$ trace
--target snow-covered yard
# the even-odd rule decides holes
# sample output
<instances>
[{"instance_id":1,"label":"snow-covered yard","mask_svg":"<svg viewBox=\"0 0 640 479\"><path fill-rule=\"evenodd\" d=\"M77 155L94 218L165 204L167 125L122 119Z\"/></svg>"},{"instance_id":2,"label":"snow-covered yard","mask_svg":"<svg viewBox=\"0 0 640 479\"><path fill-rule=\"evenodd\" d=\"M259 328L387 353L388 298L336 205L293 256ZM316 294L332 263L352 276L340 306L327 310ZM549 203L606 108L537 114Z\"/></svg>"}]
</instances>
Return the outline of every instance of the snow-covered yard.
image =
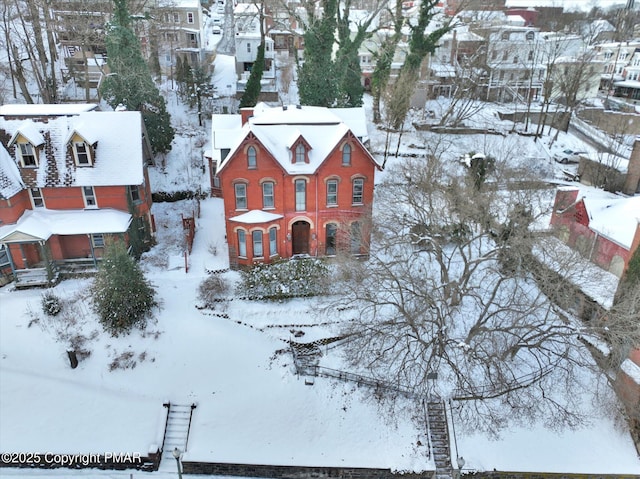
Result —
<instances>
[{"instance_id":1,"label":"snow-covered yard","mask_svg":"<svg viewBox=\"0 0 640 479\"><path fill-rule=\"evenodd\" d=\"M143 269L156 287L163 306L144 334L137 331L126 337L110 338L98 326L86 296L88 280L66 280L52 290L67 300L69 327L44 316L40 307L42 290L15 291L10 284L0 290L0 452L100 453L108 451L146 454L162 443L166 413L163 402L196 404L185 460L308 466L388 468L400 471L431 471L436 466L427 458L420 423L412 421L410 403L396 405L405 413L392 416L374 401L370 390L328 379L316 379L312 386L296 375L285 341L294 333L304 332L301 342L332 336L335 324L322 313L316 299L269 303L254 301L232 301L227 308L228 319L197 308L197 287L210 271L228 268L221 199L202 200L193 250L189 258L189 272L185 271L180 215L190 216L195 209L193 200L154 204L158 244L142 258ZM465 457L465 470L484 470L640 474L640 462L627 430L594 403L591 424L575 430L551 431L540 424L503 430L498 438L457 429L457 455ZM551 149L544 142L513 134L502 136L476 135L442 138L449 143L444 150L453 168L460 168L459 157L472 151L495 155L499 160L517 163L545 177L562 178L561 168L550 159L555 150L575 145L579 140L563 133ZM167 192L208 187L208 173L202 169L202 152L209 148L209 120L201 130L194 126L194 116L178 106L174 98L168 104L179 133L165 164L151 170L153 190ZM114 472L58 472L0 469L2 476L123 476ZM402 137L401 154L420 153L435 140L424 133L411 132ZM90 353L76 369L70 369L66 351L69 337L78 334L84 337L83 349ZM371 150L384 151L384 134L370 126ZM216 77L222 86L229 82L224 66L230 63L220 55ZM494 128L501 125L489 108L486 113ZM239 278L236 272L223 273L232 284ZM157 471L151 477L173 477ZM330 351L326 364L333 365ZM402 161L402 155L389 161Z\"/></svg>"}]
</instances>

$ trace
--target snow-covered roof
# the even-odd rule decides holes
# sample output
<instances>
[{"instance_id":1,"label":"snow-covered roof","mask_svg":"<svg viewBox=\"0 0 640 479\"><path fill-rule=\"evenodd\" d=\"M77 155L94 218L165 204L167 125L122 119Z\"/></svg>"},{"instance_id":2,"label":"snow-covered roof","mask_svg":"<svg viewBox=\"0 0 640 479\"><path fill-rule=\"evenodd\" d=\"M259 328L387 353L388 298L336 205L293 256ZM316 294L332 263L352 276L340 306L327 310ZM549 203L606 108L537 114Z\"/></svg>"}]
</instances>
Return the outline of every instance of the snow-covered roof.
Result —
<instances>
[{"instance_id":1,"label":"snow-covered roof","mask_svg":"<svg viewBox=\"0 0 640 479\"><path fill-rule=\"evenodd\" d=\"M240 114L214 114L212 117L212 131L213 147L216 149L229 149L234 146L241 131L242 127L242 119Z\"/></svg>"},{"instance_id":2,"label":"snow-covered roof","mask_svg":"<svg viewBox=\"0 0 640 479\"><path fill-rule=\"evenodd\" d=\"M142 145L142 120L140 112L134 111L111 112L90 111L71 116L50 116L45 124L37 119L13 120L0 116L0 131L4 130L13 137L18 132L24 135L37 135L44 140L44 132L48 135L47 144L51 146L51 150L42 151L39 156L39 164L36 177L36 187L52 186L52 180L68 186L91 186L138 185L144 183L144 161ZM77 167L67 161L67 145L74 131L91 144L97 143L94 153L93 166ZM55 178L51 174L52 170L56 172Z\"/></svg>"},{"instance_id":3,"label":"snow-covered roof","mask_svg":"<svg viewBox=\"0 0 640 479\"><path fill-rule=\"evenodd\" d=\"M85 112L96 110L99 106L95 104L8 104L0 106L0 116L55 116L76 115Z\"/></svg>"},{"instance_id":4,"label":"snow-covered roof","mask_svg":"<svg viewBox=\"0 0 640 479\"><path fill-rule=\"evenodd\" d=\"M16 223L0 227L0 242L24 241L25 237L35 240L46 240L53 235L71 235L109 233L123 233L127 231L131 218L130 214L114 209L53 210L40 208L33 210L26 210Z\"/></svg>"},{"instance_id":5,"label":"snow-covered roof","mask_svg":"<svg viewBox=\"0 0 640 479\"><path fill-rule=\"evenodd\" d=\"M606 237L614 241L624 247L630 250L640 219L640 196L628 198L616 196L612 198L607 198L584 196L583 200L589 216L589 227L601 235Z\"/></svg>"},{"instance_id":6,"label":"snow-covered roof","mask_svg":"<svg viewBox=\"0 0 640 479\"><path fill-rule=\"evenodd\" d=\"M614 85L616 87L624 87L631 88L640 89L640 81L634 80L624 80L619 82L615 82Z\"/></svg>"},{"instance_id":7,"label":"snow-covered roof","mask_svg":"<svg viewBox=\"0 0 640 479\"><path fill-rule=\"evenodd\" d=\"M636 384L640 385L640 366L634 363L631 359L627 358L622 363L620 367L622 371L628 375Z\"/></svg>"},{"instance_id":8,"label":"snow-covered roof","mask_svg":"<svg viewBox=\"0 0 640 479\"><path fill-rule=\"evenodd\" d=\"M248 212L231 218L230 217L230 221L233 221L246 224L254 224L267 223L283 218L283 215L276 214L267 212L262 210L252 210Z\"/></svg>"},{"instance_id":9,"label":"snow-covered roof","mask_svg":"<svg viewBox=\"0 0 640 479\"><path fill-rule=\"evenodd\" d=\"M0 198L9 199L24 188L24 185L21 178L16 164L2 144L0 144Z\"/></svg>"},{"instance_id":10,"label":"snow-covered roof","mask_svg":"<svg viewBox=\"0 0 640 479\"><path fill-rule=\"evenodd\" d=\"M199 8L199 0L158 0L157 4L159 9L160 8Z\"/></svg>"},{"instance_id":11,"label":"snow-covered roof","mask_svg":"<svg viewBox=\"0 0 640 479\"><path fill-rule=\"evenodd\" d=\"M313 174L337 145L350 131L357 137L366 138L366 120L363 108L343 109L333 109L311 106L290 106L273 108L261 103L254 108L253 114L235 137L230 153L220 164L221 171L246 136L252 132L288 174ZM307 155L308 163L292 163L292 153L290 149L292 142L302 137L310 148ZM225 143L216 132L214 124L214 140L216 149ZM237 120L229 119L230 123Z\"/></svg>"},{"instance_id":12,"label":"snow-covered roof","mask_svg":"<svg viewBox=\"0 0 640 479\"><path fill-rule=\"evenodd\" d=\"M13 144L16 140L19 135L25 138L32 144L35 146L40 146L45 142L44 138L33 121L27 120L22 122L14 132L8 144L9 146Z\"/></svg>"}]
</instances>

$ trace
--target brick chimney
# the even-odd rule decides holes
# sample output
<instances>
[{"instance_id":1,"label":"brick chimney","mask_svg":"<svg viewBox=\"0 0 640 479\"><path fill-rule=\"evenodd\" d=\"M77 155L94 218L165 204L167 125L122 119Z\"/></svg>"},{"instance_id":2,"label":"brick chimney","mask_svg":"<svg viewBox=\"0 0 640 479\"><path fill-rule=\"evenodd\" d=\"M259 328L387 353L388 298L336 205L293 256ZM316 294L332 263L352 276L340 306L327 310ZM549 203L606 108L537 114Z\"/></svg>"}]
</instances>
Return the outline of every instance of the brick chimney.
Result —
<instances>
[{"instance_id":1,"label":"brick chimney","mask_svg":"<svg viewBox=\"0 0 640 479\"><path fill-rule=\"evenodd\" d=\"M633 195L640 191L640 137L636 137L631 155L629 161L626 178L624 184L622 191L624 194Z\"/></svg>"},{"instance_id":2,"label":"brick chimney","mask_svg":"<svg viewBox=\"0 0 640 479\"><path fill-rule=\"evenodd\" d=\"M254 111L253 107L245 107L240 109L242 124L244 126L253 115Z\"/></svg>"}]
</instances>

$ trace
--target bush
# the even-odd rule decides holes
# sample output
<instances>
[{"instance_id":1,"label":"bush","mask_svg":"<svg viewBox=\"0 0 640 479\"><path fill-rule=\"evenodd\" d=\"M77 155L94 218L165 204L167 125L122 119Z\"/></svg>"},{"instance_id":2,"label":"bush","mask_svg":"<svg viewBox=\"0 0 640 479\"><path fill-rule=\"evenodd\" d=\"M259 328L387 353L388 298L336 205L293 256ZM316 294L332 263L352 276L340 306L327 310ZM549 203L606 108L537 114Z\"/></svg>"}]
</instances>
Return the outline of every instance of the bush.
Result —
<instances>
[{"instance_id":1,"label":"bush","mask_svg":"<svg viewBox=\"0 0 640 479\"><path fill-rule=\"evenodd\" d=\"M104 256L91 289L93 300L93 308L105 330L114 336L124 333L128 333L134 326L144 329L153 309L158 305L155 299L155 290L147 280L139 266L127 252L125 245L119 241L107 244Z\"/></svg>"},{"instance_id":2,"label":"bush","mask_svg":"<svg viewBox=\"0 0 640 479\"><path fill-rule=\"evenodd\" d=\"M47 291L42 295L41 300L42 309L45 314L49 316L55 316L60 313L62 307L61 303L61 299L51 291Z\"/></svg>"},{"instance_id":3,"label":"bush","mask_svg":"<svg viewBox=\"0 0 640 479\"><path fill-rule=\"evenodd\" d=\"M238 286L239 293L252 298L275 299L275 300L296 297L302 297L319 295L328 293L328 284L329 271L326 264L320 260L310 258L306 259L286 260L271 264L257 264L246 270L241 271L242 278Z\"/></svg>"},{"instance_id":4,"label":"bush","mask_svg":"<svg viewBox=\"0 0 640 479\"><path fill-rule=\"evenodd\" d=\"M198 298L209 307L214 303L224 299L228 293L230 288L227 282L219 275L210 275L200 283L198 291Z\"/></svg>"}]
</instances>

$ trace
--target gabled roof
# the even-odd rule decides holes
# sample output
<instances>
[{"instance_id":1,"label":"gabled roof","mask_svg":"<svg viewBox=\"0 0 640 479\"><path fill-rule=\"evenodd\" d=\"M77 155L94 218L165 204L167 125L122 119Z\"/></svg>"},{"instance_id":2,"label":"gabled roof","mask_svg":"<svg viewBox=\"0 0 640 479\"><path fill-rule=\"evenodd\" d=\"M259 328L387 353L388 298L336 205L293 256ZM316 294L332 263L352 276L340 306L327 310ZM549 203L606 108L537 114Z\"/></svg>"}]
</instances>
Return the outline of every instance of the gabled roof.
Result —
<instances>
[{"instance_id":1,"label":"gabled roof","mask_svg":"<svg viewBox=\"0 0 640 479\"><path fill-rule=\"evenodd\" d=\"M36 186L93 186L138 185L144 183L144 161L142 144L143 126L140 112L133 111L109 112L89 111L70 116L50 116L45 123L36 118L27 120L8 119L0 114L0 131L5 130L12 138L18 132L31 135L35 132L48 142L52 149L40 152L36 178ZM67 160L67 146L74 132L86 139L91 144L98 143L93 156L93 167L76 167ZM52 179L51 171L56 172L56 179Z\"/></svg>"},{"instance_id":2,"label":"gabled roof","mask_svg":"<svg viewBox=\"0 0 640 479\"><path fill-rule=\"evenodd\" d=\"M24 186L17 166L15 162L4 147L0 143L0 198L7 199L12 197L24 188Z\"/></svg>"},{"instance_id":3,"label":"gabled roof","mask_svg":"<svg viewBox=\"0 0 640 479\"><path fill-rule=\"evenodd\" d=\"M35 123L31 120L25 120L20 124L11 137L8 146L10 146L14 144L19 136L21 136L28 140L32 145L37 146L44 144L45 140Z\"/></svg>"},{"instance_id":4,"label":"gabled roof","mask_svg":"<svg viewBox=\"0 0 640 479\"><path fill-rule=\"evenodd\" d=\"M26 210L16 223L0 227L0 243L22 242L26 240L37 241L46 241L51 235L72 235L110 233L123 233L127 231L132 218L130 214L115 209L51 210L44 208L39 208L35 210Z\"/></svg>"},{"instance_id":5,"label":"gabled roof","mask_svg":"<svg viewBox=\"0 0 640 479\"><path fill-rule=\"evenodd\" d=\"M329 155L350 132L357 138L356 131L366 137L366 122L363 109L341 109L337 112L327 108L311 106L292 106L280 108L271 108L263 104L258 104L254 110L254 114L235 136L230 148L230 152L220 165L218 171L222 170L240 147L243 141L252 133L286 172L291 175L300 174L313 174ZM308 163L293 163L291 147L299 138L303 138L308 146ZM375 160L368 152L364 146L362 147L375 165ZM214 142L218 138L214 129ZM355 131L349 126L354 125Z\"/></svg>"}]
</instances>

